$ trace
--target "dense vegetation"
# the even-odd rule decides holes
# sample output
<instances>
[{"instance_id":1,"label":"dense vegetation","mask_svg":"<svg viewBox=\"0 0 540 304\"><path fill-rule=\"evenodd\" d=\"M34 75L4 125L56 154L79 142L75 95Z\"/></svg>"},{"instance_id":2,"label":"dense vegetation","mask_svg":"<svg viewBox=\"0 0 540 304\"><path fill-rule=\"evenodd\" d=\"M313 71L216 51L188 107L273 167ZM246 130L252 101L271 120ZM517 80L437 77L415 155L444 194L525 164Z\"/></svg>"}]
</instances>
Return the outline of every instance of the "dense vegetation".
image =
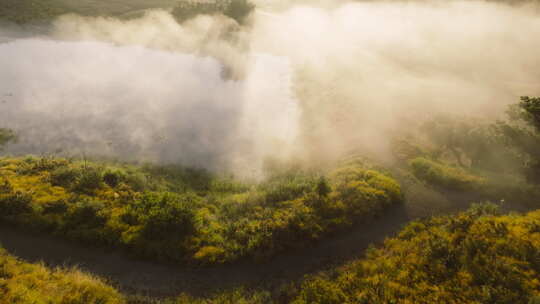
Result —
<instances>
[{"instance_id":1,"label":"dense vegetation","mask_svg":"<svg viewBox=\"0 0 540 304\"><path fill-rule=\"evenodd\" d=\"M418 157L410 161L413 174L420 179L442 188L454 190L478 190L485 184L485 180L480 177L472 175L462 168L460 167L450 166L428 159L422 157Z\"/></svg>"},{"instance_id":2,"label":"dense vegetation","mask_svg":"<svg viewBox=\"0 0 540 304\"><path fill-rule=\"evenodd\" d=\"M436 117L423 123L404 137L395 141L394 154L398 160L397 167L402 166L418 180L442 192L465 193L482 200L509 200L517 203L539 206L536 198L540 193L537 164L540 163L540 129L536 126L538 118L538 109L540 102L538 98L522 97L520 102L509 107L507 119L502 121L485 121L464 117Z\"/></svg>"},{"instance_id":3,"label":"dense vegetation","mask_svg":"<svg viewBox=\"0 0 540 304\"><path fill-rule=\"evenodd\" d=\"M387 239L381 247L369 249L366 256L337 269L309 276L298 285L291 284L277 293L237 289L202 298L197 298L185 295L172 299L157 301L130 295L121 296L112 288L106 286L100 281L74 270L48 270L42 266L23 263L3 252L0 256L0 294L11 303L47 303L48 299L54 303L175 303L319 303L323 304L364 303L514 303L534 304L540 301L540 210L523 215L515 214L501 215L496 204L479 204L460 214L427 218L410 223L395 238Z\"/></svg>"},{"instance_id":4,"label":"dense vegetation","mask_svg":"<svg viewBox=\"0 0 540 304\"><path fill-rule=\"evenodd\" d=\"M207 15L222 14L234 20L239 24L243 24L254 9L256 7L248 0L240 0L196 1L190 0L192 1L183 1L179 2L172 12L173 16L180 22L182 22L203 14Z\"/></svg>"},{"instance_id":5,"label":"dense vegetation","mask_svg":"<svg viewBox=\"0 0 540 304\"><path fill-rule=\"evenodd\" d=\"M8 143L16 140L16 136L14 132L12 130L4 128L0 128L0 152L4 147L4 146L8 144Z\"/></svg>"},{"instance_id":6,"label":"dense vegetation","mask_svg":"<svg viewBox=\"0 0 540 304\"><path fill-rule=\"evenodd\" d=\"M323 236L379 214L386 208L403 200L399 184L387 175L367 168L361 162L353 161L343 164L326 176L298 169L273 172L263 183L241 183L228 178L216 176L201 170L192 170L174 166L162 167L143 167L112 165L55 158L0 158L0 217L2 221L46 231L94 244L123 247L139 255L165 259L206 263L221 263L247 256L262 258L292 247L302 246Z\"/></svg>"},{"instance_id":7,"label":"dense vegetation","mask_svg":"<svg viewBox=\"0 0 540 304\"><path fill-rule=\"evenodd\" d=\"M21 304L26 304L30 303L37 304L55 303L84 304L118 304L125 303L122 295L113 288L107 285L99 279L83 273L75 269L59 269L51 270L42 265L31 264L23 262L11 256L0 248L0 303Z\"/></svg>"},{"instance_id":8,"label":"dense vegetation","mask_svg":"<svg viewBox=\"0 0 540 304\"><path fill-rule=\"evenodd\" d=\"M298 169L276 170L269 173L264 183L246 182L178 166L140 166L44 157L0 158L0 221L58 235L96 245L119 247L141 256L192 263L223 263L245 258L265 258L291 248L302 246L382 213L389 207L404 201L400 186L390 175L358 161L342 163L328 173ZM492 205L478 205L464 213L414 221L378 249L371 248L365 257L334 271L308 277L301 285L287 291L285 297L277 299L267 292L249 292L239 289L203 299L181 296L166 303L467 303L540 303L540 210L524 215L500 215ZM505 121L487 122L461 117L436 117L411 131L411 135L398 143L397 155L408 173L416 179L441 191L472 193L487 199L531 200L537 202L540 180L540 98L522 97L519 103L510 107ZM42 265L25 264L0 249L0 303L140 303L98 280L75 269L48 269ZM244 25L255 6L247 0L207 1L154 1L153 7L143 1L114 1L98 9L91 5L88 10L70 10L62 0L1 0L0 20L23 24L48 21L64 13L73 12L85 15L107 15L122 16L132 11L154 7L172 8L172 15L181 23L202 14L226 16ZM10 129L0 129L0 150L17 138Z\"/></svg>"},{"instance_id":9,"label":"dense vegetation","mask_svg":"<svg viewBox=\"0 0 540 304\"><path fill-rule=\"evenodd\" d=\"M22 24L47 21L64 13L64 10L54 6L50 5L50 0L2 0L0 7L0 21L4 20L20 24Z\"/></svg>"},{"instance_id":10,"label":"dense vegetation","mask_svg":"<svg viewBox=\"0 0 540 304\"><path fill-rule=\"evenodd\" d=\"M331 274L323 274L312 277L304 283L298 296L294 303L340 303L526 303L537 303L540 297L540 210L524 215L496 215L492 205L480 205L464 213L453 216L436 217L411 223L395 238L387 240L381 248L369 250L366 258L354 262Z\"/></svg>"},{"instance_id":11,"label":"dense vegetation","mask_svg":"<svg viewBox=\"0 0 540 304\"><path fill-rule=\"evenodd\" d=\"M90 0L78 1L75 4L68 0L3 0L0 4L0 20L12 22L19 24L27 24L47 22L63 14L69 13L73 13L86 16L112 16L122 18L142 10L155 8L168 9L172 8L172 15L180 22L182 22L202 14L210 15L221 14L226 16L234 20L239 24L243 24L255 8L254 4L247 0L202 1L184 0L179 1L175 0L155 0L151 1L139 0L125 0L103 1L100 3Z\"/></svg>"}]
</instances>

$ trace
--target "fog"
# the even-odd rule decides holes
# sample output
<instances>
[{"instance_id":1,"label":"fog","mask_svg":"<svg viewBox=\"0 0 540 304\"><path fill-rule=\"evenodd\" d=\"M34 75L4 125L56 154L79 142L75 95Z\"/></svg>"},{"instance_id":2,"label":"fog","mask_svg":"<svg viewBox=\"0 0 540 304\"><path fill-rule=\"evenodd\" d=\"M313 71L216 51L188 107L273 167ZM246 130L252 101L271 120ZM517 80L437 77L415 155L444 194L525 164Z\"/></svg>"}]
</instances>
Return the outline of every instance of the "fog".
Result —
<instances>
[{"instance_id":1,"label":"fog","mask_svg":"<svg viewBox=\"0 0 540 304\"><path fill-rule=\"evenodd\" d=\"M142 18L126 20L72 16L61 16L46 32L33 37L21 29L24 38L14 38L16 30L0 31L0 94L0 126L14 128L20 135L20 141L9 148L10 153L34 153L68 155L93 155L140 161L173 162L213 169L226 169L244 174L257 171L266 157L283 158L294 157L316 161L334 159L355 149L381 156L389 155L388 144L391 138L414 128L421 121L439 113L498 118L508 104L516 102L520 95L540 95L540 16L536 7L531 5L512 6L485 2L355 2L329 5L328 1L315 5L295 5L283 0L260 6L251 17L249 25L241 27L224 17L203 16L180 25L165 11L149 11Z\"/></svg>"}]
</instances>

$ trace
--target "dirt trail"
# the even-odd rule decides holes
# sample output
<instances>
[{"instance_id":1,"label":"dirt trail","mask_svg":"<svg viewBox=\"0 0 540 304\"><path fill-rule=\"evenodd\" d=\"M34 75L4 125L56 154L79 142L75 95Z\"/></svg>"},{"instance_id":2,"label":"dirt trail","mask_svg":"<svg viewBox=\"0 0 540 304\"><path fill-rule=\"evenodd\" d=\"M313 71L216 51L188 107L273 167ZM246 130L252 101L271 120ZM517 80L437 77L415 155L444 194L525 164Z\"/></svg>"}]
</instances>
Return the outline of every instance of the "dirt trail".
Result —
<instances>
[{"instance_id":1,"label":"dirt trail","mask_svg":"<svg viewBox=\"0 0 540 304\"><path fill-rule=\"evenodd\" d=\"M333 236L322 240L312 247L282 254L272 260L260 263L249 261L227 265L198 268L189 268L178 266L159 264L132 259L121 253L86 247L49 236L24 233L5 226L0 226L0 242L5 249L24 260L32 262L42 261L49 266L68 266L77 265L82 269L96 275L110 279L123 291L156 297L174 296L182 292L198 295L214 290L233 287L241 285L271 288L288 281L299 279L307 274L326 269L331 266L359 257L370 244L382 242L385 238L393 235L408 222L416 218L459 211L468 208L471 197L453 197L443 196L433 191L414 187L423 187L418 185L408 189L408 203L393 208L377 219L356 226L348 232ZM511 207L506 209L525 212L524 208Z\"/></svg>"}]
</instances>

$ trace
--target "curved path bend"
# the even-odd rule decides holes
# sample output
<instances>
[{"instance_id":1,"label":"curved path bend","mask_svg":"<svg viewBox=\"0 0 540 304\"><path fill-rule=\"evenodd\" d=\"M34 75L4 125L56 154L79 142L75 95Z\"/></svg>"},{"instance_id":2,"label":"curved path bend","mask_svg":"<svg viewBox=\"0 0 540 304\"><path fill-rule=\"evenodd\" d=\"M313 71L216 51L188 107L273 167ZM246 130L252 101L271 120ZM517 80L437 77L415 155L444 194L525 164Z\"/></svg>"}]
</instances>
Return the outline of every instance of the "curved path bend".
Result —
<instances>
[{"instance_id":1,"label":"curved path bend","mask_svg":"<svg viewBox=\"0 0 540 304\"><path fill-rule=\"evenodd\" d=\"M109 280L124 292L156 297L174 296L184 292L195 295L201 295L211 291L239 286L267 288L274 288L283 283L299 279L305 275L329 268L359 257L370 244L382 242L386 237L392 236L411 220L431 215L449 213L465 210L470 203L454 203L471 201L476 198L451 195L443 196L416 184L407 190L407 203L390 209L383 216L365 223L354 226L350 231L324 239L311 247L284 253L268 261L262 262L245 261L226 265L192 268L183 266L160 264L130 258L120 252L87 247L50 236L25 233L6 226L0 226L0 242L3 247L16 256L30 262L43 262L49 266L76 266L85 271ZM506 209L526 212L526 208L511 207Z\"/></svg>"}]
</instances>

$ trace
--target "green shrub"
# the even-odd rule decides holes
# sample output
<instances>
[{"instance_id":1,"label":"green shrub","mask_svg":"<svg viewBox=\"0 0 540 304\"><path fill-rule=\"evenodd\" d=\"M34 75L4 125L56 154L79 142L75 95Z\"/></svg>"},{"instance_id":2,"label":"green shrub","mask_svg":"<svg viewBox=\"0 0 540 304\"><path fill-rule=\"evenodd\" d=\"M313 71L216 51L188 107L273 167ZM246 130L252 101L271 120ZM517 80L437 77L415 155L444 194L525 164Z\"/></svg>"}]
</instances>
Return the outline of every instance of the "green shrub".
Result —
<instances>
[{"instance_id":1,"label":"green shrub","mask_svg":"<svg viewBox=\"0 0 540 304\"><path fill-rule=\"evenodd\" d=\"M86 167L88 168L82 168L78 178L74 186L74 190L80 193L91 194L102 186L102 175L100 170L96 168Z\"/></svg>"},{"instance_id":2,"label":"green shrub","mask_svg":"<svg viewBox=\"0 0 540 304\"><path fill-rule=\"evenodd\" d=\"M115 171L109 170L103 173L103 180L109 187L114 188L118 186L119 185L121 181L125 180L125 178L119 171Z\"/></svg>"},{"instance_id":3,"label":"green shrub","mask_svg":"<svg viewBox=\"0 0 540 304\"><path fill-rule=\"evenodd\" d=\"M150 240L163 239L171 239L182 240L191 235L196 231L196 223L194 210L200 202L200 198L193 194L189 193L181 195L170 193L145 193L140 200L133 203L128 209L129 218L134 219L143 226L142 233L145 238Z\"/></svg>"},{"instance_id":4,"label":"green shrub","mask_svg":"<svg viewBox=\"0 0 540 304\"><path fill-rule=\"evenodd\" d=\"M50 172L66 166L70 163L66 160L43 157L45 158L26 157L24 162L20 164L17 169L17 174L30 175L34 175L38 174L42 172Z\"/></svg>"},{"instance_id":5,"label":"green shrub","mask_svg":"<svg viewBox=\"0 0 540 304\"><path fill-rule=\"evenodd\" d=\"M330 201L335 201L334 206L342 206L343 212L351 212L353 217L359 217L379 214L383 209L393 204L403 202L403 196L399 184L392 178L374 170L366 170L353 164L336 170L332 173L332 179L335 185L334 187L335 191L330 194Z\"/></svg>"},{"instance_id":6,"label":"green shrub","mask_svg":"<svg viewBox=\"0 0 540 304\"><path fill-rule=\"evenodd\" d=\"M32 211L31 205L32 197L30 194L25 193L18 191L7 193L0 193L0 216L12 216L30 212Z\"/></svg>"},{"instance_id":7,"label":"green shrub","mask_svg":"<svg viewBox=\"0 0 540 304\"><path fill-rule=\"evenodd\" d=\"M453 167L431 160L424 158L417 158L410 161L410 165L413 173L417 178L427 183L444 189L461 191L472 190L481 190L485 183L483 178L469 174L464 169L457 167Z\"/></svg>"},{"instance_id":8,"label":"green shrub","mask_svg":"<svg viewBox=\"0 0 540 304\"><path fill-rule=\"evenodd\" d=\"M330 280L316 277L312 279L305 282L302 289L300 290L300 294L296 300L291 303L296 304L309 304L313 303L328 304L341 304L345 303L348 297L337 283Z\"/></svg>"},{"instance_id":9,"label":"green shrub","mask_svg":"<svg viewBox=\"0 0 540 304\"><path fill-rule=\"evenodd\" d=\"M66 220L66 229L79 229L94 228L103 226L107 220L107 217L102 213L105 209L105 205L101 202L93 200L87 200L85 199L71 205Z\"/></svg>"},{"instance_id":10,"label":"green shrub","mask_svg":"<svg viewBox=\"0 0 540 304\"><path fill-rule=\"evenodd\" d=\"M43 213L46 214L63 214L67 212L69 208L68 204L63 200L62 199L56 201L48 202L43 205Z\"/></svg>"},{"instance_id":11,"label":"green shrub","mask_svg":"<svg viewBox=\"0 0 540 304\"><path fill-rule=\"evenodd\" d=\"M60 186L66 188L71 187L78 179L80 174L79 170L69 167L60 167L50 172L50 178L49 176L50 183L54 186Z\"/></svg>"},{"instance_id":12,"label":"green shrub","mask_svg":"<svg viewBox=\"0 0 540 304\"><path fill-rule=\"evenodd\" d=\"M0 128L0 150L1 152L5 145L6 145L10 142L15 141L17 140L17 136L16 136L14 131L10 129L2 128Z\"/></svg>"}]
</instances>

